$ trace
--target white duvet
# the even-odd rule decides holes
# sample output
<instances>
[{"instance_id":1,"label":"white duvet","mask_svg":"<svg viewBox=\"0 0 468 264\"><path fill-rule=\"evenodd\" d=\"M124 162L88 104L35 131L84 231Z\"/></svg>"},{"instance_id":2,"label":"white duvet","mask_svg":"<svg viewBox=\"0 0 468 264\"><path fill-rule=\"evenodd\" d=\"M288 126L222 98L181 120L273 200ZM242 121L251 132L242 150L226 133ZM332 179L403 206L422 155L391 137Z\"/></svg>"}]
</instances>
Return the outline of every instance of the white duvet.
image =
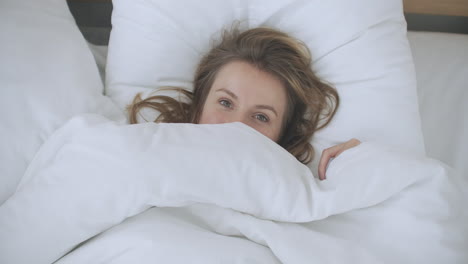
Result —
<instances>
[{"instance_id":1,"label":"white duvet","mask_svg":"<svg viewBox=\"0 0 468 264\"><path fill-rule=\"evenodd\" d=\"M217 125L161 124L119 125L97 115L85 115L73 119L53 134L36 155L15 194L0 207L0 263L214 263L468 263L468 239L465 184L445 166L437 161L402 153L368 142L345 152L330 163L326 181L317 181L309 169L276 144L249 127L239 123Z\"/></svg>"}]
</instances>

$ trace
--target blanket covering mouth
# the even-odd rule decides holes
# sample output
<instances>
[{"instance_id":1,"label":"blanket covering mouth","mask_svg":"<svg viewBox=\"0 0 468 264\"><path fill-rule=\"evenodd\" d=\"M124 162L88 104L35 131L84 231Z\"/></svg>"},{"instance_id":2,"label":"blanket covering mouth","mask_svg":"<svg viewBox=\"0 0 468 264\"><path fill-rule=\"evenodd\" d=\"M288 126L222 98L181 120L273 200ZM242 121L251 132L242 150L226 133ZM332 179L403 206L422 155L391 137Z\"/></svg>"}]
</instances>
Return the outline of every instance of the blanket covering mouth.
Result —
<instances>
[{"instance_id":1,"label":"blanket covering mouth","mask_svg":"<svg viewBox=\"0 0 468 264\"><path fill-rule=\"evenodd\" d=\"M466 194L458 177L442 164L430 159L403 154L386 147L368 142L343 153L330 164L325 182L318 181L308 168L279 146L248 126L238 123L216 125L160 124L118 125L98 115L83 115L71 120L48 140L34 158L15 194L0 207L0 263L117 263L162 261L166 263L311 263L467 263L467 215L465 210Z\"/></svg>"}]
</instances>

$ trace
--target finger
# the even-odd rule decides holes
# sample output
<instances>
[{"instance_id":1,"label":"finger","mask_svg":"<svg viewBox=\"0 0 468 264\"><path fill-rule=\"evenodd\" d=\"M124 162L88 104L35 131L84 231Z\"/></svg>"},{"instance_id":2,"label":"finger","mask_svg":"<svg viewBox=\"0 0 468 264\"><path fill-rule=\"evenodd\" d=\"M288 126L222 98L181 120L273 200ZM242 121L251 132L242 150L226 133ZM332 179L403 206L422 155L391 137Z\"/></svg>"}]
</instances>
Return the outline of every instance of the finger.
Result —
<instances>
[{"instance_id":1,"label":"finger","mask_svg":"<svg viewBox=\"0 0 468 264\"><path fill-rule=\"evenodd\" d=\"M318 168L319 178L321 180L327 179L326 178L326 169L330 159L336 156L336 153L338 153L340 149L340 147L341 146L337 145L324 150L322 153L321 159L320 159Z\"/></svg>"},{"instance_id":2,"label":"finger","mask_svg":"<svg viewBox=\"0 0 468 264\"><path fill-rule=\"evenodd\" d=\"M346 142L347 148L351 148L359 145L360 143L361 145L361 141L355 138L354 138L350 139L350 140Z\"/></svg>"},{"instance_id":3,"label":"finger","mask_svg":"<svg viewBox=\"0 0 468 264\"><path fill-rule=\"evenodd\" d=\"M326 149L322 153L319 163L318 169L319 179L322 180L325 178L325 173L326 165L328 161L330 156L329 155Z\"/></svg>"},{"instance_id":4,"label":"finger","mask_svg":"<svg viewBox=\"0 0 468 264\"><path fill-rule=\"evenodd\" d=\"M321 160L320 158L318 170L319 175L319 179L322 180L326 179L326 170L331 158L335 158L343 152L360 144L362 142L354 138L351 139L346 142L338 145L334 146L324 150L322 153Z\"/></svg>"},{"instance_id":5,"label":"finger","mask_svg":"<svg viewBox=\"0 0 468 264\"><path fill-rule=\"evenodd\" d=\"M339 151L335 154L335 157L339 156L342 153L347 150L357 146L361 143L359 140L353 138L353 139L350 140L344 143L339 145L340 147Z\"/></svg>"},{"instance_id":6,"label":"finger","mask_svg":"<svg viewBox=\"0 0 468 264\"><path fill-rule=\"evenodd\" d=\"M339 156L341 154L345 151L354 147L358 146L361 142L358 140L354 138L346 142L339 145L336 145L340 147L338 151L335 153L335 157Z\"/></svg>"}]
</instances>

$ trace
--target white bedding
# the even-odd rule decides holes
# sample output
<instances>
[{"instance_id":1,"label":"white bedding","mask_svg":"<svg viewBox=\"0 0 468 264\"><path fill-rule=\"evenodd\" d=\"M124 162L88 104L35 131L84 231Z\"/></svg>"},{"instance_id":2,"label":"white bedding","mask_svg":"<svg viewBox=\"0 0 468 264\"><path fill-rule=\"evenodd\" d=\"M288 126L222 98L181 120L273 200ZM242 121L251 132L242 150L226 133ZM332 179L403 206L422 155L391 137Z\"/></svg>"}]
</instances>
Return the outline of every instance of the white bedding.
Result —
<instances>
[{"instance_id":1,"label":"white bedding","mask_svg":"<svg viewBox=\"0 0 468 264\"><path fill-rule=\"evenodd\" d=\"M330 163L327 181L316 181L310 170L281 148L247 126L240 124L205 126L170 124L119 125L106 119L123 120L123 114L102 92L103 88L89 50L63 0L5 0L0 2L0 31L10 38L0 52L3 63L0 72L2 84L2 148L0 169L3 173L0 184L0 263L190 263L468 263L467 186L458 176L457 171L467 176L467 114L467 36L409 32L419 86L420 110L428 155L454 166L455 171L438 161L399 152L369 141L341 155ZM90 45L104 80L107 47ZM3 204L14 190L28 164L28 169L17 192ZM72 116L88 112L107 116L85 115L74 119L58 130Z\"/></svg>"},{"instance_id":2,"label":"white bedding","mask_svg":"<svg viewBox=\"0 0 468 264\"><path fill-rule=\"evenodd\" d=\"M428 156L441 160L460 172L468 179L468 94L468 35L430 32L410 32L408 35L416 68L416 73L418 84L418 93L423 132L425 137L426 151Z\"/></svg>"},{"instance_id":3,"label":"white bedding","mask_svg":"<svg viewBox=\"0 0 468 264\"><path fill-rule=\"evenodd\" d=\"M58 263L84 263L95 262L118 263L153 263L160 260L166 263L244 263L308 263L312 262L327 263L465 263L468 259L467 216L464 206L466 197L455 174L450 175L450 169L437 161L402 153L368 142L340 155L329 167L327 181L316 181L308 168L279 146L253 129L240 123L216 125L165 124L118 125L96 114L73 118L46 142L32 162L16 193L0 207L0 263L51 263L87 239L97 236L61 259Z\"/></svg>"},{"instance_id":4,"label":"white bedding","mask_svg":"<svg viewBox=\"0 0 468 264\"><path fill-rule=\"evenodd\" d=\"M440 160L454 168L468 179L468 147L468 117L468 71L468 35L431 32L422 32L408 31L408 37L413 56L418 84L418 92L419 106L427 156ZM107 46L98 46L90 44L91 48L101 73L105 73L105 68L107 52Z\"/></svg>"},{"instance_id":5,"label":"white bedding","mask_svg":"<svg viewBox=\"0 0 468 264\"><path fill-rule=\"evenodd\" d=\"M29 163L45 140L57 129L75 115L88 112L101 114L117 119L125 119L109 98L103 96L103 85L101 81L91 53L69 10L65 0L1 0L0 5L0 33L2 37L0 48L0 183L0 205L14 192Z\"/></svg>"}]
</instances>

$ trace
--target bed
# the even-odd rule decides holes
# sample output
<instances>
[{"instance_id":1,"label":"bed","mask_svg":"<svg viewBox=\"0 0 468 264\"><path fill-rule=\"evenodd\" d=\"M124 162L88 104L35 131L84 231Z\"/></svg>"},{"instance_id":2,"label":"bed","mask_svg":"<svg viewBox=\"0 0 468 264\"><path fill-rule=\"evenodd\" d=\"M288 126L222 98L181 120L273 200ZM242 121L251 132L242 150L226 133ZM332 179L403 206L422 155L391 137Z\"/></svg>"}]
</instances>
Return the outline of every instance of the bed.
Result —
<instances>
[{"instance_id":1,"label":"bed","mask_svg":"<svg viewBox=\"0 0 468 264\"><path fill-rule=\"evenodd\" d=\"M206 7L190 0L181 4L162 1L115 0L109 45L97 45L87 41L79 30L66 2L57 0L5 0L0 5L0 32L10 37L1 50L0 80L5 83L0 92L1 108L0 263L151 263L157 261L168 263L331 263L468 263L468 213L465 206L468 198L468 118L468 35L463 33L435 32L406 29L403 8L408 22L433 16L437 19L442 15L463 20L468 16L467 1L448 1L443 6L434 1L357 1L353 4L339 0L313 4L275 0L265 9L262 0L241 3L237 1L213 2ZM343 99L343 109L332 126L319 133L313 143L318 151L356 134L364 143L335 159L329 167L329 180L322 182L315 179L316 164L300 165L279 147L244 125L236 123L210 127L181 124L158 125L150 123L129 126L123 110L137 92L149 93L158 85L189 87L193 64L199 54L192 51L206 49L206 36L212 36L216 29L205 21L226 21L247 16L251 25L275 25L304 39L317 58L314 63L320 75L336 84ZM322 25L304 27L303 21L327 12ZM316 39L326 33L337 18L349 21L333 30L337 35ZM358 20L349 15L365 6L371 7ZM182 58L190 63L159 64L169 59L179 62ZM205 17L189 19L195 12L206 13ZM155 32L167 37L167 42L154 37Z\"/></svg>"},{"instance_id":2,"label":"bed","mask_svg":"<svg viewBox=\"0 0 468 264\"><path fill-rule=\"evenodd\" d=\"M460 33L409 31L408 37L413 53L418 84L418 97L426 149L428 156L442 161L453 167L463 175L468 175L468 170L466 162L467 153L465 136L468 132L465 114L468 113L466 102L467 68L466 62L468 51L468 36ZM107 46L88 43L95 59L103 80L106 62Z\"/></svg>"},{"instance_id":3,"label":"bed","mask_svg":"<svg viewBox=\"0 0 468 264\"><path fill-rule=\"evenodd\" d=\"M418 98L427 155L433 158L443 161L457 170L463 175L468 175L468 169L465 161L468 155L465 136L468 132L468 127L465 116L468 112L467 105L462 102L467 102L467 91L466 93L468 71L467 67L468 45L468 36L462 33L467 31L459 26L465 21L461 20L462 16L467 16L466 5L455 6L460 3L441 5L427 1L406 1L405 11L415 25L409 24L408 37L414 60L418 85ZM107 45L98 45L93 43L102 43L102 40L89 40L88 44L97 64L102 80L105 80L105 72L107 52ZM437 25L442 32L437 32L430 28L437 22L441 15L449 16L458 16L458 20L441 25Z\"/></svg>"}]
</instances>

